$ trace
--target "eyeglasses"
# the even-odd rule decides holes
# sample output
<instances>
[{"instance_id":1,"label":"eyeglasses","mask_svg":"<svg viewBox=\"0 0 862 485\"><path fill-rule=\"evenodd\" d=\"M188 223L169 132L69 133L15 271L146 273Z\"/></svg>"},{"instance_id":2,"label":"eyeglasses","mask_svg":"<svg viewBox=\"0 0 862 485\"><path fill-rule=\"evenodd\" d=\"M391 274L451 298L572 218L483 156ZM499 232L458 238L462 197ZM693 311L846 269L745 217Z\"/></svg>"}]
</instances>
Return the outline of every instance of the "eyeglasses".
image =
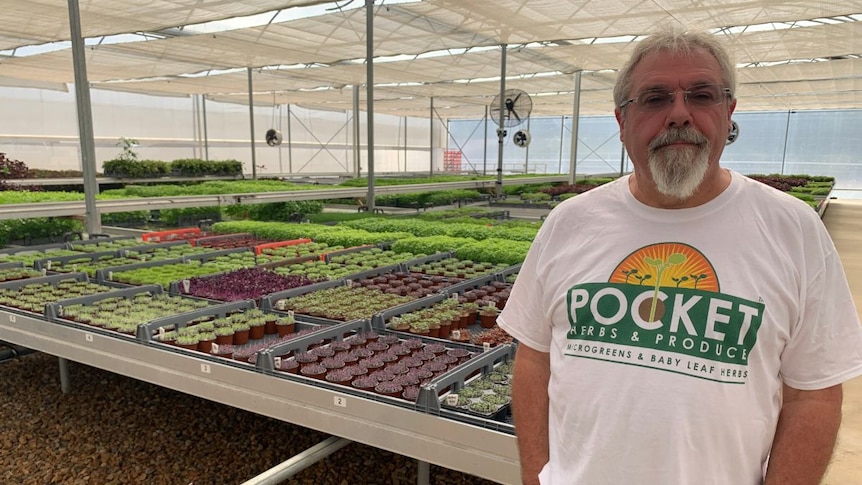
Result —
<instances>
[{"instance_id":1,"label":"eyeglasses","mask_svg":"<svg viewBox=\"0 0 862 485\"><path fill-rule=\"evenodd\" d=\"M620 104L618 108L623 109L634 102L641 111L660 111L670 107L673 103L677 93L681 93L685 102L691 107L700 108L713 106L722 103L731 93L731 89L712 84L695 85L683 91L668 91L660 89L653 89L642 91L633 98L627 100Z\"/></svg>"}]
</instances>

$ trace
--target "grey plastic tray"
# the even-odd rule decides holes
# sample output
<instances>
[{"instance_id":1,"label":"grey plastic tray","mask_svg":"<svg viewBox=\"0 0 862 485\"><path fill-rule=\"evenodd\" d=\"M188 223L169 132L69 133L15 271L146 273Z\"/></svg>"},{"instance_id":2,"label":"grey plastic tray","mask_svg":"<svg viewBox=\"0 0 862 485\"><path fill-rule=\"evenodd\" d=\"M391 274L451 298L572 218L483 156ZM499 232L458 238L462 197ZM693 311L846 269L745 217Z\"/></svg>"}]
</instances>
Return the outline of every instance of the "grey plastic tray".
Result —
<instances>
[{"instance_id":1,"label":"grey plastic tray","mask_svg":"<svg viewBox=\"0 0 862 485\"><path fill-rule=\"evenodd\" d=\"M454 252L440 252L442 253L437 253L423 257L417 258L402 263L402 272L409 272L410 267L416 266L430 262L439 261L452 257L454 257Z\"/></svg>"},{"instance_id":2,"label":"grey plastic tray","mask_svg":"<svg viewBox=\"0 0 862 485\"><path fill-rule=\"evenodd\" d=\"M95 274L96 281L100 283L111 281L113 273L133 270L148 267L182 263L186 261L182 258L169 259L152 261L147 261L139 263L128 264L104 268L97 270Z\"/></svg>"},{"instance_id":3,"label":"grey plastic tray","mask_svg":"<svg viewBox=\"0 0 862 485\"><path fill-rule=\"evenodd\" d=\"M416 402L411 402L404 399L385 396L377 393L354 388L350 386L331 383L327 381L306 377L300 374L293 374L275 371L275 358L287 355L292 352L308 350L309 345L325 340L343 340L346 336L371 331L369 320L356 320L318 331L306 336L274 346L259 353L257 359L258 369L268 374L291 380L295 380L331 390L336 392L349 394L423 412L428 408L421 401L421 390ZM447 342L445 346L449 349L459 348L480 353L482 349L472 345L467 345L454 342ZM428 344L439 344L440 340L421 337L412 336L408 338L417 338ZM485 356L483 355L474 357L461 365L467 365ZM388 331L374 331L380 335L393 334Z\"/></svg>"},{"instance_id":4,"label":"grey plastic tray","mask_svg":"<svg viewBox=\"0 0 862 485\"><path fill-rule=\"evenodd\" d=\"M8 269L19 268L23 268L24 266L23 262L18 261L20 262L4 262L0 263L0 269Z\"/></svg>"},{"instance_id":5,"label":"grey plastic tray","mask_svg":"<svg viewBox=\"0 0 862 485\"><path fill-rule=\"evenodd\" d=\"M277 301L303 295L309 293L345 285L346 281L343 279L337 279L295 288L274 293L261 298L261 309L266 310L277 310L276 305Z\"/></svg>"},{"instance_id":6,"label":"grey plastic tray","mask_svg":"<svg viewBox=\"0 0 862 485\"><path fill-rule=\"evenodd\" d=\"M519 263L504 269L496 274L495 272L495 277L497 277L497 281L505 281L507 277L520 271L522 265L523 264Z\"/></svg>"},{"instance_id":7,"label":"grey plastic tray","mask_svg":"<svg viewBox=\"0 0 862 485\"><path fill-rule=\"evenodd\" d=\"M188 321L201 317L208 316L214 316L223 317L228 313L239 310L252 309L256 308L256 303L252 300L244 300L236 302L226 303L188 312L169 316L138 325L136 337L141 343L151 343L154 341L152 337L154 332L160 327L173 326L180 328L184 327Z\"/></svg>"},{"instance_id":8,"label":"grey plastic tray","mask_svg":"<svg viewBox=\"0 0 862 485\"><path fill-rule=\"evenodd\" d=\"M56 320L62 318L62 307L67 306L80 304L83 305L88 305L101 300L118 297L125 298L129 298L142 293L149 293L153 295L161 294L164 291L160 285L144 285L108 291L108 292L62 300L46 305L45 310L45 316L50 320ZM66 275L56 275L59 276L68 276Z\"/></svg>"},{"instance_id":9,"label":"grey plastic tray","mask_svg":"<svg viewBox=\"0 0 862 485\"><path fill-rule=\"evenodd\" d=\"M70 250L71 246L67 241L62 243L54 243L39 245L15 247L13 248L4 248L0 250L0 254L11 255L26 252L34 252L51 250L62 249Z\"/></svg>"},{"instance_id":10,"label":"grey plastic tray","mask_svg":"<svg viewBox=\"0 0 862 485\"><path fill-rule=\"evenodd\" d=\"M55 265L64 266L70 261L81 260L87 260L91 263L103 257L118 257L120 253L117 249L112 251L94 252L89 252L72 255L69 255L43 258L34 261L34 268L40 270L44 268L51 271ZM88 262L84 262L80 264L88 264Z\"/></svg>"},{"instance_id":11,"label":"grey plastic tray","mask_svg":"<svg viewBox=\"0 0 862 485\"><path fill-rule=\"evenodd\" d=\"M38 277L21 279L0 283L0 288L12 290L16 290L28 285L35 284L42 284L47 283L56 286L58 282L72 280L84 282L89 281L87 274L82 272L72 272L74 273L54 274Z\"/></svg>"},{"instance_id":12,"label":"grey plastic tray","mask_svg":"<svg viewBox=\"0 0 862 485\"><path fill-rule=\"evenodd\" d=\"M448 298L447 295L440 293L441 294L432 295L412 301L402 305L385 310L374 315L371 320L372 327L377 331L386 330L385 322L395 316L415 311L420 309L429 307Z\"/></svg>"},{"instance_id":13,"label":"grey plastic tray","mask_svg":"<svg viewBox=\"0 0 862 485\"><path fill-rule=\"evenodd\" d=\"M494 348L446 373L420 389L418 404L428 413L507 433L514 434L514 426L505 420L493 419L476 414L454 410L441 405L441 396L461 388L476 375L476 380L493 371L495 366L513 359L515 350L514 346L506 344ZM494 413L500 417L508 413L508 405Z\"/></svg>"}]
</instances>

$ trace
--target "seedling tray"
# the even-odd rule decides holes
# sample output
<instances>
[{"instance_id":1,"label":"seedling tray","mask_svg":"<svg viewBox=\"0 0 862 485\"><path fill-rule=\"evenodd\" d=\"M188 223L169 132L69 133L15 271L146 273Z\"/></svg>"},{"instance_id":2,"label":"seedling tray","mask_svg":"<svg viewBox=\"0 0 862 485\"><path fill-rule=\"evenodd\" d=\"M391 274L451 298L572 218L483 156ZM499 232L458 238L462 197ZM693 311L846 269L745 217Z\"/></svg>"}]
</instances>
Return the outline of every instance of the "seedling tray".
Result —
<instances>
[{"instance_id":1,"label":"seedling tray","mask_svg":"<svg viewBox=\"0 0 862 485\"><path fill-rule=\"evenodd\" d=\"M410 272L410 267L416 266L430 262L443 260L454 256L454 252L443 252L409 260L403 263L402 264L402 272Z\"/></svg>"},{"instance_id":2,"label":"seedling tray","mask_svg":"<svg viewBox=\"0 0 862 485\"><path fill-rule=\"evenodd\" d=\"M273 293L261 298L261 309L266 311L271 310L279 310L277 303L280 300L287 299L307 294L312 292L345 285L346 281L342 279L323 282Z\"/></svg>"},{"instance_id":3,"label":"seedling tray","mask_svg":"<svg viewBox=\"0 0 862 485\"><path fill-rule=\"evenodd\" d=\"M447 295L440 293L441 294L432 295L412 301L402 305L385 310L373 316L371 320L372 327L376 331L380 331L387 330L385 323L393 317L412 312L421 309L426 308L443 301L447 299ZM401 334L405 334L408 332L395 332Z\"/></svg>"},{"instance_id":4,"label":"seedling tray","mask_svg":"<svg viewBox=\"0 0 862 485\"><path fill-rule=\"evenodd\" d=\"M419 403L428 413L514 435L514 428L509 419L511 411L510 404L502 405L492 412L486 413L479 413L463 407L446 405L447 397L462 388L470 382L483 379L502 364L511 361L514 357L514 345L502 345L491 350L446 373L420 389Z\"/></svg>"},{"instance_id":5,"label":"seedling tray","mask_svg":"<svg viewBox=\"0 0 862 485\"><path fill-rule=\"evenodd\" d=\"M342 324L333 326L303 337L277 345L258 354L257 363L258 369L267 374L276 376L280 378L302 382L311 385L331 390L335 392L347 394L423 412L428 408L420 402L422 395L422 390L414 403L403 398L393 397L366 390L356 388L349 384L342 384L332 383L323 379L317 379L300 374L295 374L276 370L276 358L288 358L289 355L308 350L310 346L323 342L328 345L335 341L341 341L350 336L366 333L372 330L369 320L356 320ZM463 349L473 353L481 353L482 349L475 346L450 342L445 344L447 350L458 349ZM411 336L410 339L418 339L424 344L440 344L440 340ZM457 368L482 358L486 355L482 354L473 357L468 361L458 366ZM374 331L380 336L393 334L387 331Z\"/></svg>"},{"instance_id":6,"label":"seedling tray","mask_svg":"<svg viewBox=\"0 0 862 485\"><path fill-rule=\"evenodd\" d=\"M87 273L77 273L55 274L39 277L21 279L0 283L0 288L11 290L18 290L28 285L37 284L49 284L56 287L59 282L64 281L68 281L89 282ZM42 317L45 313L45 308L40 312L30 311L20 308L2 305L2 309L25 315Z\"/></svg>"},{"instance_id":7,"label":"seedling tray","mask_svg":"<svg viewBox=\"0 0 862 485\"><path fill-rule=\"evenodd\" d=\"M58 267L66 269L67 263L73 261L82 261L78 263L73 263L81 266L85 266L103 258L114 258L120 256L119 250L110 250L112 251L93 252L79 253L81 254L42 258L34 261L34 268L38 270L44 269L56 271ZM77 272L77 266L70 271Z\"/></svg>"},{"instance_id":8,"label":"seedling tray","mask_svg":"<svg viewBox=\"0 0 862 485\"><path fill-rule=\"evenodd\" d=\"M172 259L166 259L162 260L148 261L105 268L97 270L95 275L96 281L100 283L112 281L114 273L124 272L147 267L168 265L171 264L177 264L185 262L185 258L176 258Z\"/></svg>"},{"instance_id":9,"label":"seedling tray","mask_svg":"<svg viewBox=\"0 0 862 485\"><path fill-rule=\"evenodd\" d=\"M26 252L33 252L54 250L61 249L71 250L71 244L67 242L61 243L54 243L39 245L27 246L23 246L15 248L5 248L0 251L0 255L11 255Z\"/></svg>"}]
</instances>

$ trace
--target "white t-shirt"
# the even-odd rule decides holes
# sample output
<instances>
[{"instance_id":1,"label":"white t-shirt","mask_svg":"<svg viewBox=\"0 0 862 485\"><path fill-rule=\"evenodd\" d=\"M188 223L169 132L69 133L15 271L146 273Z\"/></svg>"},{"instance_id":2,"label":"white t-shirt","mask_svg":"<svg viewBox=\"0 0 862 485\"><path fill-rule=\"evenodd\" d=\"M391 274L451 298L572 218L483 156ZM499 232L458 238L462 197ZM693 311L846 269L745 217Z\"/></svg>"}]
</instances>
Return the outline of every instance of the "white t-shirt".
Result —
<instances>
[{"instance_id":1,"label":"white t-shirt","mask_svg":"<svg viewBox=\"0 0 862 485\"><path fill-rule=\"evenodd\" d=\"M781 382L800 390L822 389L862 374L862 330L838 255L821 221L807 204L733 171L731 185L713 201L691 209L662 210L643 205L630 194L627 177L565 201L551 212L530 250L498 323L522 344L550 354L549 411L550 461L542 474L542 484L752 485L761 483L780 408Z\"/></svg>"}]
</instances>

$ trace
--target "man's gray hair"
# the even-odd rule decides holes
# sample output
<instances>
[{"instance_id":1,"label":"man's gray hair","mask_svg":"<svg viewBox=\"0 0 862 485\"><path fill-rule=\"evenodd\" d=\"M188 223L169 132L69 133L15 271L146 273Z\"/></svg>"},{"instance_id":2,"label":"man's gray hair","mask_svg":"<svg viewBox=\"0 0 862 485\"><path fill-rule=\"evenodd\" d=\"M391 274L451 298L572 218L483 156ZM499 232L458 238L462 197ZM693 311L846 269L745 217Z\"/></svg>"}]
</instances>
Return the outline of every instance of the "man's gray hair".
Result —
<instances>
[{"instance_id":1,"label":"man's gray hair","mask_svg":"<svg viewBox=\"0 0 862 485\"><path fill-rule=\"evenodd\" d=\"M724 47L720 44L715 36L702 31L686 31L671 27L665 27L653 33L643 40L637 43L631 57L619 72L613 93L615 106L619 106L631 96L632 72L646 54L655 51L664 51L676 54L690 55L694 50L703 49L710 53L719 64L725 86L731 90L731 95L735 98L736 86L736 76L735 67Z\"/></svg>"}]
</instances>

